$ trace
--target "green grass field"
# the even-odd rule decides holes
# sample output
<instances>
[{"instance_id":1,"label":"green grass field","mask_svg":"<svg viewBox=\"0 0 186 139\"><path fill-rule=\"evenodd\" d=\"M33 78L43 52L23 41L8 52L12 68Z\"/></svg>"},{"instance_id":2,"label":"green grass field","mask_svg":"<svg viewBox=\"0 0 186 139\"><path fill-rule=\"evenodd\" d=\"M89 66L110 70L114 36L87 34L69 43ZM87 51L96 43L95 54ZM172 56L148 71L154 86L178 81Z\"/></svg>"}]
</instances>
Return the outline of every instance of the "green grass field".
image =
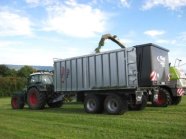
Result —
<instances>
[{"instance_id":1,"label":"green grass field","mask_svg":"<svg viewBox=\"0 0 186 139\"><path fill-rule=\"evenodd\" d=\"M122 115L116 116L112 115L100 114L88 114L84 112L82 104L66 104L61 108L57 109L53 109L47 108L43 110L29 110L27 107L22 110L12 110L10 104L10 98L1 98L0 101L0 138L3 139L56 139L54 138L63 139L112 139L110 138L117 139L186 139L186 96L184 96L182 102L177 106L170 106L166 108L160 108L148 107L142 111L130 111Z\"/></svg>"}]
</instances>

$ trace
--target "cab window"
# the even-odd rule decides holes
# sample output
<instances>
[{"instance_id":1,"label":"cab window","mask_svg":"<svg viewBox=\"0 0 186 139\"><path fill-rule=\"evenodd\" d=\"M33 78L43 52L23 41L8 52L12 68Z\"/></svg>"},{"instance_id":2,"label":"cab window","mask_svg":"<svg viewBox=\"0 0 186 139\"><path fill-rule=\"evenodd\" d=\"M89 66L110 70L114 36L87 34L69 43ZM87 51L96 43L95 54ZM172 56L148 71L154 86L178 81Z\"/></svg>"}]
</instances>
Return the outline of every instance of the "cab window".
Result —
<instances>
[{"instance_id":1,"label":"cab window","mask_svg":"<svg viewBox=\"0 0 186 139\"><path fill-rule=\"evenodd\" d=\"M53 83L53 79L51 75L42 75L41 77L42 83L47 84L52 84Z\"/></svg>"},{"instance_id":2,"label":"cab window","mask_svg":"<svg viewBox=\"0 0 186 139\"><path fill-rule=\"evenodd\" d=\"M38 75L34 75L30 77L30 83L34 83L39 82L39 76Z\"/></svg>"}]
</instances>

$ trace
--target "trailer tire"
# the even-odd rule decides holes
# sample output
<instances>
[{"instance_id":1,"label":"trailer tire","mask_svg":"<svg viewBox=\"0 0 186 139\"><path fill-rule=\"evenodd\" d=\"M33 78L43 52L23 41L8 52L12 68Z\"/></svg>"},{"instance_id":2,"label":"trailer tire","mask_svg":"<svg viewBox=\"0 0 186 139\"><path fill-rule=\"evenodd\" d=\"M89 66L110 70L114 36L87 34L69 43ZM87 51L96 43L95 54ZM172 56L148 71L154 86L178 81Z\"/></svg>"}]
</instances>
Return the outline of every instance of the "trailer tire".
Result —
<instances>
[{"instance_id":1,"label":"trailer tire","mask_svg":"<svg viewBox=\"0 0 186 139\"><path fill-rule=\"evenodd\" d=\"M28 90L27 97L27 102L30 109L34 109L35 110L40 109L44 109L46 102L46 96L45 92L41 92L37 89L36 88L32 88Z\"/></svg>"},{"instance_id":2,"label":"trailer tire","mask_svg":"<svg viewBox=\"0 0 186 139\"><path fill-rule=\"evenodd\" d=\"M144 94L142 97L142 103L140 104L129 104L129 108L128 106L129 110L144 110L147 104L147 98ZM134 101L133 100L133 102L134 102Z\"/></svg>"},{"instance_id":3,"label":"trailer tire","mask_svg":"<svg viewBox=\"0 0 186 139\"><path fill-rule=\"evenodd\" d=\"M174 96L176 97L172 97L172 105L178 105L181 101L182 97L180 96Z\"/></svg>"},{"instance_id":4,"label":"trailer tire","mask_svg":"<svg viewBox=\"0 0 186 139\"><path fill-rule=\"evenodd\" d=\"M124 97L122 97L118 95L108 95L105 99L104 103L104 107L105 111L109 114L118 115L124 114L128 109L128 102L126 98Z\"/></svg>"},{"instance_id":5,"label":"trailer tire","mask_svg":"<svg viewBox=\"0 0 186 139\"><path fill-rule=\"evenodd\" d=\"M169 93L166 89L160 88L158 93L158 97L157 101L152 101L152 106L159 107L167 107L171 102L171 98Z\"/></svg>"},{"instance_id":6,"label":"trailer tire","mask_svg":"<svg viewBox=\"0 0 186 139\"><path fill-rule=\"evenodd\" d=\"M59 101L57 102L51 103L47 103L50 108L59 108L63 105L63 101Z\"/></svg>"},{"instance_id":7,"label":"trailer tire","mask_svg":"<svg viewBox=\"0 0 186 139\"><path fill-rule=\"evenodd\" d=\"M25 94L13 94L13 96L11 98L11 105L12 109L23 109L25 104L24 95Z\"/></svg>"},{"instance_id":8,"label":"trailer tire","mask_svg":"<svg viewBox=\"0 0 186 139\"><path fill-rule=\"evenodd\" d=\"M88 95L85 97L84 104L84 108L87 113L101 113L103 110L103 105L101 100L102 100L101 96L95 95Z\"/></svg>"}]
</instances>

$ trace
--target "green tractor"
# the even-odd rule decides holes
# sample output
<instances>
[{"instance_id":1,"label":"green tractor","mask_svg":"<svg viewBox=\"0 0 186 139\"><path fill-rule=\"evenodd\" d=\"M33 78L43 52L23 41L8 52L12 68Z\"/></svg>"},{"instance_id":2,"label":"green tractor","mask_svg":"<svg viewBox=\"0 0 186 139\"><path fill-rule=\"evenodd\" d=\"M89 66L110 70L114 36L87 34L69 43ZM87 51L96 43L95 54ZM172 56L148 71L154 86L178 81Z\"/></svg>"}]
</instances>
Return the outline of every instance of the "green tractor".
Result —
<instances>
[{"instance_id":1,"label":"green tractor","mask_svg":"<svg viewBox=\"0 0 186 139\"><path fill-rule=\"evenodd\" d=\"M58 93L54 92L54 84L53 75L52 73L44 72L38 72L30 75L28 79L27 86L26 90L20 93L16 93L12 96L11 101L11 105L13 109L22 109L26 103L29 107L31 109L43 109L48 103L48 106L54 108L61 107L63 103L63 95L60 93Z\"/></svg>"},{"instance_id":2,"label":"green tractor","mask_svg":"<svg viewBox=\"0 0 186 139\"><path fill-rule=\"evenodd\" d=\"M171 67L169 68L170 76L170 80L169 84L170 88L175 88L173 89L172 89L171 100L171 104L176 105L180 103L181 102L181 98L184 94L186 89L186 76L183 70L178 67Z\"/></svg>"},{"instance_id":3,"label":"green tractor","mask_svg":"<svg viewBox=\"0 0 186 139\"><path fill-rule=\"evenodd\" d=\"M157 96L155 97L157 98L156 101L152 101L154 100L152 99L149 100L151 101L153 106L158 107L165 107L169 105L178 105L181 101L182 97L184 94L186 90L186 76L184 72L180 67L172 66L170 67L169 68L169 81L164 85L160 86L160 91L159 91Z\"/></svg>"}]
</instances>

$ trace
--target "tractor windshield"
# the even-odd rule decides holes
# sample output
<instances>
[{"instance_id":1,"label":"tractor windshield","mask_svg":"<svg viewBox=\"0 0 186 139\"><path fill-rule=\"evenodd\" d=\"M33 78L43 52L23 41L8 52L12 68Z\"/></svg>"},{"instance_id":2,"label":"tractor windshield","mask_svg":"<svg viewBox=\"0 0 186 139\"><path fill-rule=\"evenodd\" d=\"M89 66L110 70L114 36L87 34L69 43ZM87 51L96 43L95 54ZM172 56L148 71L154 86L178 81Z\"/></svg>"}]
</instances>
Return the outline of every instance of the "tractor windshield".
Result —
<instances>
[{"instance_id":1,"label":"tractor windshield","mask_svg":"<svg viewBox=\"0 0 186 139\"><path fill-rule=\"evenodd\" d=\"M42 83L47 84L53 84L53 76L48 74L44 75L41 76Z\"/></svg>"}]
</instances>

